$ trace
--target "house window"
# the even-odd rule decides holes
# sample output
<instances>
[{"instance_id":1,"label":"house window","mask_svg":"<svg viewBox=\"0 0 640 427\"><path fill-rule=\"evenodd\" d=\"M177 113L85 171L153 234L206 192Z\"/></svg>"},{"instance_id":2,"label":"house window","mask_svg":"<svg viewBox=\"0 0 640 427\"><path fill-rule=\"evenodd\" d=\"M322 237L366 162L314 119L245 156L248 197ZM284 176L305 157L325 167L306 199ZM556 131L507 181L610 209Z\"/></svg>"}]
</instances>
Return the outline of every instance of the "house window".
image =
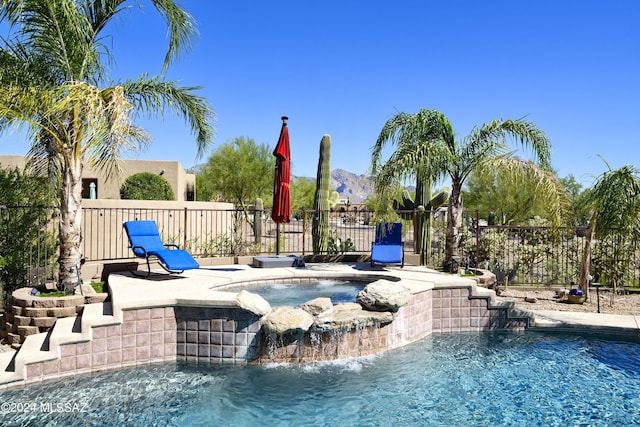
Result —
<instances>
[{"instance_id":1,"label":"house window","mask_svg":"<svg viewBox=\"0 0 640 427\"><path fill-rule=\"evenodd\" d=\"M82 198L87 199L98 199L98 180L95 178L87 178L82 180Z\"/></svg>"}]
</instances>

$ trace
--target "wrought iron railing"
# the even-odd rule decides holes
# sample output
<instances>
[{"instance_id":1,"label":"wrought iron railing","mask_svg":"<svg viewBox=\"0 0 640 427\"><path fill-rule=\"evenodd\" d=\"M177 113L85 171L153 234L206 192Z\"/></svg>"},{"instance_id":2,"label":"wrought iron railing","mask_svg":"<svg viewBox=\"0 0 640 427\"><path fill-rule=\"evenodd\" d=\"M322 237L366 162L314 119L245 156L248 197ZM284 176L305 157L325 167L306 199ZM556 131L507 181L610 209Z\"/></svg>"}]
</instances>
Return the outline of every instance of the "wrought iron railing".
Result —
<instances>
[{"instance_id":1,"label":"wrought iron railing","mask_svg":"<svg viewBox=\"0 0 640 427\"><path fill-rule=\"evenodd\" d=\"M57 237L59 216L57 208L41 206L24 206L16 207L0 206L0 301L4 300L4 290L17 288L52 279L57 270L56 263L58 252L58 241Z\"/></svg>"}]
</instances>

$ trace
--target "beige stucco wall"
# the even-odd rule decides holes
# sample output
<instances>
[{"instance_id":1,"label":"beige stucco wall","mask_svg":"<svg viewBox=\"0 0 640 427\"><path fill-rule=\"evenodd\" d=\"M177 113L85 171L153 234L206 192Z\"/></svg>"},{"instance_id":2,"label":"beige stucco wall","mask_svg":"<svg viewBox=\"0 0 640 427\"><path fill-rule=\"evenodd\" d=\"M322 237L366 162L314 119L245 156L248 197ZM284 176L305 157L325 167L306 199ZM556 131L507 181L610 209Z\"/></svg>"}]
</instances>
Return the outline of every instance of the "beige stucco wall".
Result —
<instances>
[{"instance_id":1,"label":"beige stucco wall","mask_svg":"<svg viewBox=\"0 0 640 427\"><path fill-rule=\"evenodd\" d=\"M12 155L0 155L0 165L5 169L19 167L20 169L24 169L26 162L26 157L22 156Z\"/></svg>"},{"instance_id":2,"label":"beige stucco wall","mask_svg":"<svg viewBox=\"0 0 640 427\"><path fill-rule=\"evenodd\" d=\"M195 200L195 175L186 173L181 164L177 161L122 160L120 165L123 173L117 177L107 178L104 174L88 165L84 167L82 176L85 181L93 179L97 181L97 199L120 199L120 188L125 179L134 174L141 172L147 172L161 175L166 179L171 186L177 201L184 201L188 200L188 192L194 193L192 200ZM5 155L0 155L0 165L4 168L11 168L18 167L22 169L26 166L27 161L25 156Z\"/></svg>"}]
</instances>

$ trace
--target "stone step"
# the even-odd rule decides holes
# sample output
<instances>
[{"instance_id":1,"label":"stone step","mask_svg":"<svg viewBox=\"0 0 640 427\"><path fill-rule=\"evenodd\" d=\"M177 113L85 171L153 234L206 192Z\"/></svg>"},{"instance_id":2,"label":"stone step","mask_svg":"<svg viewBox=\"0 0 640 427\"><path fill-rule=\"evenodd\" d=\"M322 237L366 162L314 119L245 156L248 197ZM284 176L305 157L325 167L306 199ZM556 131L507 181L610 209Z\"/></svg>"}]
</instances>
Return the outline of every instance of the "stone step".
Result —
<instances>
[{"instance_id":1,"label":"stone step","mask_svg":"<svg viewBox=\"0 0 640 427\"><path fill-rule=\"evenodd\" d=\"M93 327L117 325L122 323L121 314L118 316L113 315L112 310L111 302L101 302L99 303L89 304L84 307L81 317L81 330L83 334L89 333Z\"/></svg>"},{"instance_id":2,"label":"stone step","mask_svg":"<svg viewBox=\"0 0 640 427\"><path fill-rule=\"evenodd\" d=\"M93 327L113 325L122 323L122 312L119 317L112 314L112 306L109 301L85 305L81 315L71 317L59 318L51 330L47 333L40 333L27 336L20 350L0 353L0 389L9 384L25 380L26 370L27 365L55 360L60 358L60 349L61 345L91 340Z\"/></svg>"},{"instance_id":3,"label":"stone step","mask_svg":"<svg viewBox=\"0 0 640 427\"><path fill-rule=\"evenodd\" d=\"M15 371L13 364L13 359L16 354L15 349L14 351L4 352L0 353L0 390L5 386L15 382L24 381L24 377Z\"/></svg>"},{"instance_id":4,"label":"stone step","mask_svg":"<svg viewBox=\"0 0 640 427\"><path fill-rule=\"evenodd\" d=\"M59 353L59 346L65 344L80 342L90 340L90 332L84 333L81 330L80 323L80 317L78 316L73 317L59 318L51 331L49 339L49 345L51 349L56 349Z\"/></svg>"},{"instance_id":5,"label":"stone step","mask_svg":"<svg viewBox=\"0 0 640 427\"><path fill-rule=\"evenodd\" d=\"M15 349L12 351L0 352L0 373L5 372L9 370L9 366L14 357L16 353ZM13 371L13 368L11 368L11 371Z\"/></svg>"},{"instance_id":6,"label":"stone step","mask_svg":"<svg viewBox=\"0 0 640 427\"><path fill-rule=\"evenodd\" d=\"M470 295L470 299L478 299L476 298L486 299L487 303L487 309L491 311L502 311L505 313L507 322L521 324L525 327L529 325L533 322L533 318L531 314L525 310L522 310L517 307L514 302L496 298L495 291L481 287L474 286Z\"/></svg>"},{"instance_id":7,"label":"stone step","mask_svg":"<svg viewBox=\"0 0 640 427\"><path fill-rule=\"evenodd\" d=\"M15 358L15 373L23 379L26 379L26 366L30 364L39 363L57 359L59 357L57 352L49 350L47 344L48 333L39 333L27 337L23 343Z\"/></svg>"}]
</instances>

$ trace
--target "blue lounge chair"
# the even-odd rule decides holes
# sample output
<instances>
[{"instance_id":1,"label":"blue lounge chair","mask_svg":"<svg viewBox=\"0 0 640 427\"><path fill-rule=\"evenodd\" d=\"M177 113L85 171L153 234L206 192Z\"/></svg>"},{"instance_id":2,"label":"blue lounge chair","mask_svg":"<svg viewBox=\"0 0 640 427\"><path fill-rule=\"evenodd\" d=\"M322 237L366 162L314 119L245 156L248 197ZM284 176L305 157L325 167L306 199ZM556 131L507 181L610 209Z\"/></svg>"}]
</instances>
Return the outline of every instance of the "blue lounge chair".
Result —
<instances>
[{"instance_id":1,"label":"blue lounge chair","mask_svg":"<svg viewBox=\"0 0 640 427\"><path fill-rule=\"evenodd\" d=\"M404 243L402 239L402 223L385 223L383 222L376 225L376 235L375 240L372 244L371 257L371 267L375 264L392 265L397 265L404 266Z\"/></svg>"},{"instance_id":2,"label":"blue lounge chair","mask_svg":"<svg viewBox=\"0 0 640 427\"><path fill-rule=\"evenodd\" d=\"M139 276L148 277L150 274L150 258L155 258L161 266L168 272L174 274L182 273L184 270L197 269L200 267L196 260L186 251L181 249L177 245L169 244L163 244L155 221L145 220L138 221L130 221L124 222L123 226L127 233L131 249L135 255L137 257L146 259L147 266L147 270L146 274L140 274L132 273Z\"/></svg>"}]
</instances>

